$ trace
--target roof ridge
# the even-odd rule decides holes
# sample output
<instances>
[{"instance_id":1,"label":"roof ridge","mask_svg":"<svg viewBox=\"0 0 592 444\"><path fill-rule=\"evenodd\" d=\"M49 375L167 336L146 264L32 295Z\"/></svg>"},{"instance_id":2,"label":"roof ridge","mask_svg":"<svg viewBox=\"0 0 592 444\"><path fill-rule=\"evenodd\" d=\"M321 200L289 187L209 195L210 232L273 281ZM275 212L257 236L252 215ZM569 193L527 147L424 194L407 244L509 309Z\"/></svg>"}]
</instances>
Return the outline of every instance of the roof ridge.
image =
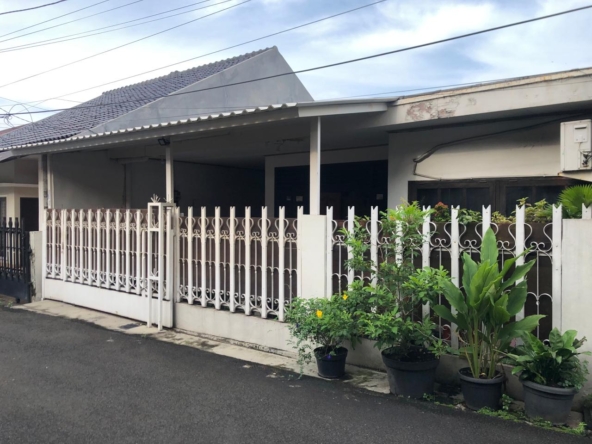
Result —
<instances>
[{"instance_id":1,"label":"roof ridge","mask_svg":"<svg viewBox=\"0 0 592 444\"><path fill-rule=\"evenodd\" d=\"M274 46L262 49L253 51L224 59L217 60L212 62L201 65L196 66L179 71L179 70L172 71L167 74L157 77L152 78L142 81L135 83L130 84L108 90L102 92L101 95L103 95L117 91L127 88L134 87L139 85L146 84L156 81L161 80L167 77L171 77L173 75L177 75L202 68L221 63L231 61L248 56L252 57L275 48Z\"/></svg>"}]
</instances>

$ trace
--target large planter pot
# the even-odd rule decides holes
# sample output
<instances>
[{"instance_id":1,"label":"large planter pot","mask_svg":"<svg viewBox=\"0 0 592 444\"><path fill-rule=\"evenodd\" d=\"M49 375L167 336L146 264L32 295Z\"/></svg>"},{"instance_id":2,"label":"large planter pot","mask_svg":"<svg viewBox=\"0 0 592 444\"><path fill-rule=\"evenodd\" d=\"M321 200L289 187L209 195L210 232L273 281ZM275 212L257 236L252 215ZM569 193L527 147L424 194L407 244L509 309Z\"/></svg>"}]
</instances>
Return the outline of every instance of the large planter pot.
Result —
<instances>
[{"instance_id":1,"label":"large planter pot","mask_svg":"<svg viewBox=\"0 0 592 444\"><path fill-rule=\"evenodd\" d=\"M573 388L559 388L546 386L529 381L523 381L525 409L528 416L533 419L538 418L551 422L555 425L560 425L565 424L571 410L573 400L577 390Z\"/></svg>"},{"instance_id":2,"label":"large planter pot","mask_svg":"<svg viewBox=\"0 0 592 444\"><path fill-rule=\"evenodd\" d=\"M319 347L314 350L314 354L316 358L318 371L319 376L329 379L339 379L345 375L345 365L348 352L347 348L339 347L334 351L334 355L326 353L324 347Z\"/></svg>"},{"instance_id":3,"label":"large planter pot","mask_svg":"<svg viewBox=\"0 0 592 444\"><path fill-rule=\"evenodd\" d=\"M382 352L382 359L387 369L388 379L391 393L401 396L420 399L426 394L430 395L434 393L434 386L436 369L439 363L439 359L435 358L433 355L429 355L432 359L416 362L405 362L390 356L387 349Z\"/></svg>"},{"instance_id":4,"label":"large planter pot","mask_svg":"<svg viewBox=\"0 0 592 444\"><path fill-rule=\"evenodd\" d=\"M504 381L504 377L501 373L497 372L495 377L491 379L482 379L473 377L469 368L461 368L459 372L462 393L467 407L472 410L479 410L483 408L487 408L493 410L498 410L500 407L500 402L502 395L502 385Z\"/></svg>"}]
</instances>

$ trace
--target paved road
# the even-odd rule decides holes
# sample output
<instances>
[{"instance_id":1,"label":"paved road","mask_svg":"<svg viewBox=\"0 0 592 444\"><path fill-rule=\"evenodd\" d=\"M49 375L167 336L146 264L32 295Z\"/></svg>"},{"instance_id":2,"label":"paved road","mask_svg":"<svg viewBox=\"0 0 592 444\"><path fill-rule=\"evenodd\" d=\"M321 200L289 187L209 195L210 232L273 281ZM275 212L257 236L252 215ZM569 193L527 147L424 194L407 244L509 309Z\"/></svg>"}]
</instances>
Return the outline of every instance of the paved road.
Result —
<instances>
[{"instance_id":1,"label":"paved road","mask_svg":"<svg viewBox=\"0 0 592 444\"><path fill-rule=\"evenodd\" d=\"M294 375L185 347L108 331L83 323L16 310L0 309L0 443L290 443L405 443L454 444L495 443L548 444L584 442L583 439L426 403L413 403L352 388L342 382L328 382L312 378L295 379Z\"/></svg>"}]
</instances>

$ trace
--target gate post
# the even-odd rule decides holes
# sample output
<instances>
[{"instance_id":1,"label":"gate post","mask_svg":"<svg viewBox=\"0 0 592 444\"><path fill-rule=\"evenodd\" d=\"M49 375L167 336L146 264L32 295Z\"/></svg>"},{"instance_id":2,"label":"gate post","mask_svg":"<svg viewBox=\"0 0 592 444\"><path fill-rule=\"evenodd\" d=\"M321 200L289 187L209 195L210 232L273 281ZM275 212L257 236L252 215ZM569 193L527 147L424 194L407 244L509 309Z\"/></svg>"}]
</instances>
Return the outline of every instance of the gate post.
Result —
<instances>
[{"instance_id":1,"label":"gate post","mask_svg":"<svg viewBox=\"0 0 592 444\"><path fill-rule=\"evenodd\" d=\"M175 249L175 228L173 222L173 217L175 213L175 205L171 202L162 202L155 196L148 205L147 222L147 295L147 325L151 326L155 322L158 326L158 331L162 330L163 326L168 327L173 327L173 311L175 280L175 264L174 260L176 256ZM157 306L155 320L153 314L154 296L154 283L156 283Z\"/></svg>"}]
</instances>

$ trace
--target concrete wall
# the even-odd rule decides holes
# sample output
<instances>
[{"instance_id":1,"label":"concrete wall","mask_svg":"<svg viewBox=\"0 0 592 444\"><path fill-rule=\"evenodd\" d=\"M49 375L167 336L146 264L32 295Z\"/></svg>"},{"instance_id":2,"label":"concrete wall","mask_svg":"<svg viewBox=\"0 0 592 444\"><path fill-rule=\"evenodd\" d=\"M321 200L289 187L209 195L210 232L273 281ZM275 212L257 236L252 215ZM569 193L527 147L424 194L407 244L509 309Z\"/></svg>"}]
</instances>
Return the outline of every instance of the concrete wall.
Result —
<instances>
[{"instance_id":1,"label":"concrete wall","mask_svg":"<svg viewBox=\"0 0 592 444\"><path fill-rule=\"evenodd\" d=\"M313 100L296 75L287 75L271 79L222 88L213 89L193 94L184 94L163 98L111 121L93 128L93 132L102 132L156 123L178 120L193 116L244 109L255 106L295 102L308 102ZM270 76L293 72L276 47L265 52L212 76L176 92L181 93L198 90Z\"/></svg>"},{"instance_id":2,"label":"concrete wall","mask_svg":"<svg viewBox=\"0 0 592 444\"><path fill-rule=\"evenodd\" d=\"M0 184L0 197L6 197L6 217L11 218L20 217L20 198L25 197L34 198L38 197L37 185Z\"/></svg>"},{"instance_id":3,"label":"concrete wall","mask_svg":"<svg viewBox=\"0 0 592 444\"><path fill-rule=\"evenodd\" d=\"M215 206L220 206L223 214L229 211L230 206L236 206L239 213L244 206L261 207L264 203L264 170L256 170L224 167L181 162L174 162L175 187L180 193L179 205L184 213L189 205L198 208L205 205L212 213ZM165 163L160 161L149 161L141 163L128 164L128 172L131 176L131 208L145 208L151 197L154 193L163 199L165 196Z\"/></svg>"},{"instance_id":4,"label":"concrete wall","mask_svg":"<svg viewBox=\"0 0 592 444\"><path fill-rule=\"evenodd\" d=\"M404 132L391 134L389 146L389 206L395 206L408 197L408 181L420 181L431 180L425 175L438 180L505 177L526 177L557 176L560 170L560 126L559 122L533 128L499 134L493 133L531 126L542 120L533 121L517 121L458 127L445 129L427 129L415 132ZM455 141L460 142L438 149L432 156L417 165L417 175L413 174L414 164L413 159L441 144ZM491 135L480 139L461 141L461 139L471 138L487 134Z\"/></svg>"},{"instance_id":5,"label":"concrete wall","mask_svg":"<svg viewBox=\"0 0 592 444\"><path fill-rule=\"evenodd\" d=\"M589 340L583 345L586 351L592 352L592 325L590 321L592 310L592 220L577 220L573 219L563 221L562 268L562 303L561 330L578 330L578 338L585 337ZM592 389L592 376L583 391L590 393ZM589 368L592 372L592 367L589 362Z\"/></svg>"},{"instance_id":6,"label":"concrete wall","mask_svg":"<svg viewBox=\"0 0 592 444\"><path fill-rule=\"evenodd\" d=\"M58 154L52 154L50 158L51 184L51 193L53 197L52 207L57 209L72 208L78 209L99 208L123 208L125 203L124 198L124 166L115 161L109 159L107 151L88 151L81 152Z\"/></svg>"},{"instance_id":7,"label":"concrete wall","mask_svg":"<svg viewBox=\"0 0 592 444\"><path fill-rule=\"evenodd\" d=\"M33 285L32 294L32 301L40 301L42 298L42 285L43 277L42 273L43 269L42 256L43 245L42 232L40 231L29 232L30 238L30 244L32 252L31 255L31 280Z\"/></svg>"},{"instance_id":8,"label":"concrete wall","mask_svg":"<svg viewBox=\"0 0 592 444\"><path fill-rule=\"evenodd\" d=\"M37 172L38 166L37 159L18 159L16 160L0 163L0 183L36 184L37 184Z\"/></svg>"}]
</instances>

